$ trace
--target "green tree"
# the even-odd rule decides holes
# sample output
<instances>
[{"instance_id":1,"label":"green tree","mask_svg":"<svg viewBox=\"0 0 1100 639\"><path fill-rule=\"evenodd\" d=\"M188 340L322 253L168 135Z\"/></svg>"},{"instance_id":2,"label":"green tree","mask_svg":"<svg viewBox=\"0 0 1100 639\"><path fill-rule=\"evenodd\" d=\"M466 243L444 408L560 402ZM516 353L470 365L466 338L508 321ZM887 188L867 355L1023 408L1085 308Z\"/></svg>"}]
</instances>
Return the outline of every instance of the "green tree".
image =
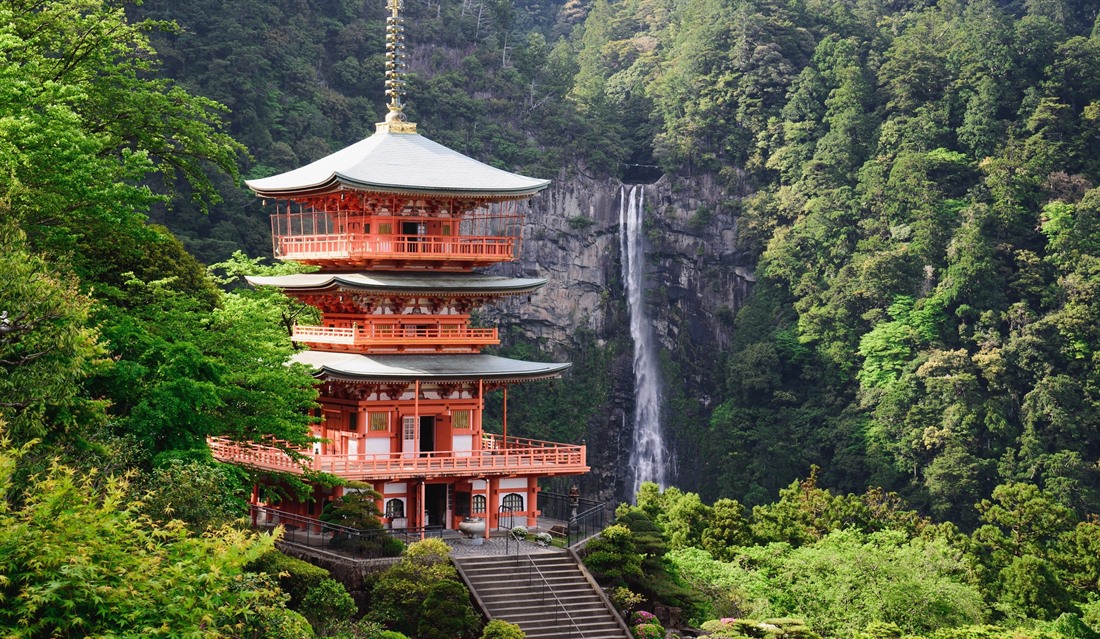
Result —
<instances>
[{"instance_id":1,"label":"green tree","mask_svg":"<svg viewBox=\"0 0 1100 639\"><path fill-rule=\"evenodd\" d=\"M294 628L293 615L287 615L279 592L271 581L248 578L242 567L272 547L273 539L227 528L201 536L192 536L181 522L158 526L140 514L141 503L130 499L126 481L113 477L100 481L95 472L78 473L58 464L33 480L16 503L12 474L21 453L5 446L0 452L0 544L0 595L5 603L0 609L0 630L12 637L64 636L68 635L136 637L163 634L167 636L262 636L263 627L276 618L285 618L287 630Z\"/></svg>"},{"instance_id":2,"label":"green tree","mask_svg":"<svg viewBox=\"0 0 1100 639\"><path fill-rule=\"evenodd\" d=\"M73 435L76 427L102 418L103 406L81 395L80 388L85 379L96 370L104 353L96 331L87 325L93 302L79 292L76 279L51 265L28 247L23 233L9 223L0 223L0 334L0 418L8 422L7 435L20 446L35 438L50 440Z\"/></svg>"}]
</instances>

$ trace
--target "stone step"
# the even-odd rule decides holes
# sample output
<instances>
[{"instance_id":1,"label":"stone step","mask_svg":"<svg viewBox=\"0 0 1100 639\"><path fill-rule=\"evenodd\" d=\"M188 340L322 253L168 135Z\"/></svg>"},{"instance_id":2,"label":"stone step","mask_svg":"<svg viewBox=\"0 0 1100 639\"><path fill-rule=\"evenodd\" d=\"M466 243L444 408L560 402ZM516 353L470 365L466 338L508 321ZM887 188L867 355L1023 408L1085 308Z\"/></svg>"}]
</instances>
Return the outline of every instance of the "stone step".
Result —
<instances>
[{"instance_id":1,"label":"stone step","mask_svg":"<svg viewBox=\"0 0 1100 639\"><path fill-rule=\"evenodd\" d=\"M481 602L489 616L518 624L529 639L630 639L629 634L617 620L599 591L570 554L556 553L517 557L465 557L455 560L465 581Z\"/></svg>"},{"instance_id":2,"label":"stone step","mask_svg":"<svg viewBox=\"0 0 1100 639\"><path fill-rule=\"evenodd\" d=\"M523 592L534 596L546 589L543 583L540 581L529 585L525 584L521 587L508 583L479 584L475 582L468 583L472 589L476 590L480 596L488 596L502 594ZM555 592L563 592L571 594L578 592L592 592L591 587L584 584L575 582L555 584L551 582L548 587Z\"/></svg>"}]
</instances>

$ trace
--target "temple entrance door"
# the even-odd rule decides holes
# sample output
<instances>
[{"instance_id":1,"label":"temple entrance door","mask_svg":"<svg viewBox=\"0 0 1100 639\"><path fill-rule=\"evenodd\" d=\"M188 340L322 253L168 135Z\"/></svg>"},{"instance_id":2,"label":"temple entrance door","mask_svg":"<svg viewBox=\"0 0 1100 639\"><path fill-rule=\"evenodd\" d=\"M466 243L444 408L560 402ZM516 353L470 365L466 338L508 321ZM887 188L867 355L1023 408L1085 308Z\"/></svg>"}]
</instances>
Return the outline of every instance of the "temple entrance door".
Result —
<instances>
[{"instance_id":1,"label":"temple entrance door","mask_svg":"<svg viewBox=\"0 0 1100 639\"><path fill-rule=\"evenodd\" d=\"M425 484L425 510L427 522L427 526L446 526L447 494L447 484Z\"/></svg>"},{"instance_id":2,"label":"temple entrance door","mask_svg":"<svg viewBox=\"0 0 1100 639\"><path fill-rule=\"evenodd\" d=\"M420 239L418 236L419 224L416 222L402 222L401 227L401 232L404 237L403 239L408 252L417 252L417 243Z\"/></svg>"},{"instance_id":3,"label":"temple entrance door","mask_svg":"<svg viewBox=\"0 0 1100 639\"><path fill-rule=\"evenodd\" d=\"M420 443L420 452L433 452L435 449L435 416L420 416L420 423L419 439Z\"/></svg>"}]
</instances>

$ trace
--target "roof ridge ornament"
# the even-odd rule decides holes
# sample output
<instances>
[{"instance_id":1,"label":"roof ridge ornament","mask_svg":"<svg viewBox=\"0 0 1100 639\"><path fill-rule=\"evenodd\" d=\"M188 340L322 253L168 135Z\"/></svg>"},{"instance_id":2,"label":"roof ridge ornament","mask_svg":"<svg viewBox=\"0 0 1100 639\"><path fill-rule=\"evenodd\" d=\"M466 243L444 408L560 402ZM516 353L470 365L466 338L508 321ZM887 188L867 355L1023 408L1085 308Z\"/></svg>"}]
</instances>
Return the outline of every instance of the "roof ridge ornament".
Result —
<instances>
[{"instance_id":1,"label":"roof ridge ornament","mask_svg":"<svg viewBox=\"0 0 1100 639\"><path fill-rule=\"evenodd\" d=\"M390 14L386 22L386 94L389 98L388 111L384 122L376 124L376 128L379 132L416 134L416 124L407 121L407 117L404 111L405 105L403 100L406 93L407 56L405 43L404 18L400 15L405 0L386 0Z\"/></svg>"}]
</instances>

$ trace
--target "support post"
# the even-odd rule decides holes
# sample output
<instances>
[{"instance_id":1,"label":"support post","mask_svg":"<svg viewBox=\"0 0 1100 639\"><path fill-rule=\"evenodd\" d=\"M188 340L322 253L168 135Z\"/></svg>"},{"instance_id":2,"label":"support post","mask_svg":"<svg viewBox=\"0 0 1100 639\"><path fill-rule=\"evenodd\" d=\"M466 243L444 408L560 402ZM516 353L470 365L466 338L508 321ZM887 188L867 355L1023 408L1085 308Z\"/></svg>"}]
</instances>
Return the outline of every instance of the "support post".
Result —
<instances>
[{"instance_id":1,"label":"support post","mask_svg":"<svg viewBox=\"0 0 1100 639\"><path fill-rule=\"evenodd\" d=\"M502 422L502 445L505 450L505 454L507 454L507 435L508 431L507 426L507 416L508 394L508 387L505 383L503 387L503 399Z\"/></svg>"},{"instance_id":2,"label":"support post","mask_svg":"<svg viewBox=\"0 0 1100 639\"><path fill-rule=\"evenodd\" d=\"M486 501L485 524L484 538L489 539L490 534L491 522L490 491L490 478L485 478L485 493Z\"/></svg>"},{"instance_id":3,"label":"support post","mask_svg":"<svg viewBox=\"0 0 1100 639\"><path fill-rule=\"evenodd\" d=\"M424 540L426 536L426 528L427 524L426 519L426 509L425 505L426 491L426 479L421 479L419 489L420 531L421 529L420 539Z\"/></svg>"}]
</instances>

